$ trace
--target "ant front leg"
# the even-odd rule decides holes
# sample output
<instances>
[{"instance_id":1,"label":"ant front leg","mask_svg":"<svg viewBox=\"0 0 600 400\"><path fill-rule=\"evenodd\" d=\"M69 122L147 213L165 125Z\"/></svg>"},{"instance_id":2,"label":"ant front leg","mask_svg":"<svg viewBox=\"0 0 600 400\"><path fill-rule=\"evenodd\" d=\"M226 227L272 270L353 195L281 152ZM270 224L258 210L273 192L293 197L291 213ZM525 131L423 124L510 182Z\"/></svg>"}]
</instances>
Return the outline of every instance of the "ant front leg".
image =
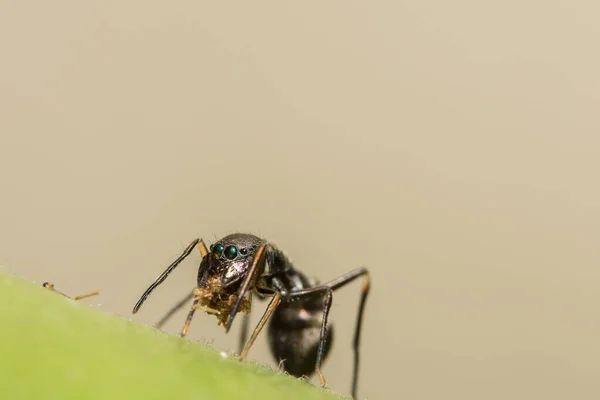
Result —
<instances>
[{"instance_id":1,"label":"ant front leg","mask_svg":"<svg viewBox=\"0 0 600 400\"><path fill-rule=\"evenodd\" d=\"M45 282L41 285L45 288L49 289L49 290L59 294L68 298L71 298L71 297L55 289L55 285L49 282ZM100 291L96 291L92 292L77 296L72 298L73 300L79 300L90 297L94 296L99 295Z\"/></svg>"},{"instance_id":2,"label":"ant front leg","mask_svg":"<svg viewBox=\"0 0 600 400\"><path fill-rule=\"evenodd\" d=\"M198 238L191 242L181 255L155 280L142 295L138 301L135 305L132 311L133 314L137 313L142 305L153 290L166 280L168 276L185 258L189 256L192 251L197 244L203 259L206 254L208 254L208 250L202 239Z\"/></svg>"},{"instance_id":3,"label":"ant front leg","mask_svg":"<svg viewBox=\"0 0 600 400\"><path fill-rule=\"evenodd\" d=\"M189 293L172 307L154 326L155 328L160 329L172 316L186 305L194 297L194 293ZM203 240L201 239L199 240L194 240L186 249L182 257L186 258L188 253L192 251L194 245L197 245L202 259L206 256L209 252Z\"/></svg>"},{"instance_id":4,"label":"ant front leg","mask_svg":"<svg viewBox=\"0 0 600 400\"><path fill-rule=\"evenodd\" d=\"M196 310L198 308L198 304L200 300L198 297L195 297L190 310L186 319L186 321L182 330L180 334L180 337L185 337L187 333L192 320Z\"/></svg>"}]
</instances>

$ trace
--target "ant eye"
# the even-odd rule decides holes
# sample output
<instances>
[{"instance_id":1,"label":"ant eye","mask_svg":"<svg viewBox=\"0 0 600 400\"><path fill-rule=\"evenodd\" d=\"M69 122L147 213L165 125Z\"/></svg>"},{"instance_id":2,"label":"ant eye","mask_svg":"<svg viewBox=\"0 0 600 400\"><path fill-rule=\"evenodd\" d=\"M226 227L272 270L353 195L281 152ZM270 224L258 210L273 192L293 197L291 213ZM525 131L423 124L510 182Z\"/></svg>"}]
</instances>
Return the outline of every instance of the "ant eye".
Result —
<instances>
[{"instance_id":1,"label":"ant eye","mask_svg":"<svg viewBox=\"0 0 600 400\"><path fill-rule=\"evenodd\" d=\"M240 253L243 255L247 255L248 253L248 249L244 248L240 250Z\"/></svg>"},{"instance_id":2,"label":"ant eye","mask_svg":"<svg viewBox=\"0 0 600 400\"><path fill-rule=\"evenodd\" d=\"M231 260L235 259L238 253L238 250L236 246L227 246L229 247L225 248L225 255L227 259Z\"/></svg>"},{"instance_id":3,"label":"ant eye","mask_svg":"<svg viewBox=\"0 0 600 400\"><path fill-rule=\"evenodd\" d=\"M224 250L224 246L221 244L217 244L213 246L211 246L211 250L217 259L219 259L221 256Z\"/></svg>"}]
</instances>

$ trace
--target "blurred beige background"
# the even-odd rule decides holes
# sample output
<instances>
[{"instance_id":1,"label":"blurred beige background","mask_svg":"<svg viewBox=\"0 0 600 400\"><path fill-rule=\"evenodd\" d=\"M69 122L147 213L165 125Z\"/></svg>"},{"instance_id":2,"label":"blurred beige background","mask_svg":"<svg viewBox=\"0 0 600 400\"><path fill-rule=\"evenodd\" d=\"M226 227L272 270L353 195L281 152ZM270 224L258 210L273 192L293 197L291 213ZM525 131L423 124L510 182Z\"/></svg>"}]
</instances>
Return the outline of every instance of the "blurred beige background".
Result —
<instances>
[{"instance_id":1,"label":"blurred beige background","mask_svg":"<svg viewBox=\"0 0 600 400\"><path fill-rule=\"evenodd\" d=\"M287 2L107 1L0 1L0 265L38 283L49 279L70 295L101 288L102 296L88 302L127 317L140 294L195 236L211 241L234 231L258 233L286 250L300 269L327 281L363 264L371 269L374 281L365 319L360 397L372 399L597 399L600 395L600 257L597 244L600 237L600 112L600 3L593 1L523 1ZM360 283L336 292L332 314L338 334L324 371L331 388L348 394L350 385L351 341ZM157 290L134 319L151 324L194 285L199 256L195 254ZM216 326L214 317L201 316L192 323L191 339L212 340L217 348L234 349L237 337ZM274 366L263 336L249 356ZM185 317L182 312L166 328L177 333Z\"/></svg>"}]
</instances>

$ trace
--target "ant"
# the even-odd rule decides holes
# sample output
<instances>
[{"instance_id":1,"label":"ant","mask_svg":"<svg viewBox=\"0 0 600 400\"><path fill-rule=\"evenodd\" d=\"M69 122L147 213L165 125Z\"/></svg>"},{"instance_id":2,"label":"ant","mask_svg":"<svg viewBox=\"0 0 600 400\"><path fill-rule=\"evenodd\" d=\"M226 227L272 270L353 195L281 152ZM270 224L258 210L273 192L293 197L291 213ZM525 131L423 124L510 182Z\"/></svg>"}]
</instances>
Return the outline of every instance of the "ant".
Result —
<instances>
[{"instance_id":1,"label":"ant","mask_svg":"<svg viewBox=\"0 0 600 400\"><path fill-rule=\"evenodd\" d=\"M237 233L223 238L207 248L202 239L195 239L175 261L166 269L144 293L131 311L135 314L152 291L198 246L202 258L198 272L196 288L168 312L156 326L160 326L173 314L193 298L193 302L180 336L186 335L195 311L199 309L217 317L218 321L229 332L237 312L246 314L242 325L240 361L245 359L251 346L269 319L268 335L271 351L285 371L296 377L308 376L316 372L323 387L327 385L320 366L327 355L332 341L332 325L327 320L332 303L333 291L362 276L365 280L362 289L353 344L354 360L351 393L356 399L359 357L359 343L363 312L369 289L369 274L366 268L357 269L325 284L319 284L295 269L283 252L270 243L254 235ZM261 299L271 297L270 303L247 342L247 314L251 311L252 293Z\"/></svg>"}]
</instances>

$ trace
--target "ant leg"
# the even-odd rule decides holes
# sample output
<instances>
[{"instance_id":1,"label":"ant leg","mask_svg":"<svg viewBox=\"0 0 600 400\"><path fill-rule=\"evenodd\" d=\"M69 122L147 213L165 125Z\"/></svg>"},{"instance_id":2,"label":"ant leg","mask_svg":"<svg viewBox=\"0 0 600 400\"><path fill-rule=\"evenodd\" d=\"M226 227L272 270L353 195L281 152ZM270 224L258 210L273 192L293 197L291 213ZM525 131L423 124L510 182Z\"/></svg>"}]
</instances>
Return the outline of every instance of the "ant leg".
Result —
<instances>
[{"instance_id":1,"label":"ant leg","mask_svg":"<svg viewBox=\"0 0 600 400\"><path fill-rule=\"evenodd\" d=\"M327 322L328 317L332 302L333 292L333 288L323 285L301 290L292 291L286 296L286 300L293 300L294 298L305 297L311 297L317 294L324 294L325 296L323 307L323 315L320 333L320 337L315 368L315 371L319 377L320 383L322 387L326 387L326 381L322 372L321 367L326 344Z\"/></svg>"},{"instance_id":2,"label":"ant leg","mask_svg":"<svg viewBox=\"0 0 600 400\"><path fill-rule=\"evenodd\" d=\"M178 311L185 306L187 302L188 302L194 297L193 293L188 294L171 308L154 326L155 328L159 329ZM202 259L207 253L208 255L208 250L203 240L198 241L198 246Z\"/></svg>"},{"instance_id":3,"label":"ant leg","mask_svg":"<svg viewBox=\"0 0 600 400\"><path fill-rule=\"evenodd\" d=\"M244 314L242 321L242 324L240 332L240 336L238 346L238 355L239 353L240 355L244 348L245 344L247 340L249 324L249 314Z\"/></svg>"},{"instance_id":4,"label":"ant leg","mask_svg":"<svg viewBox=\"0 0 600 400\"><path fill-rule=\"evenodd\" d=\"M254 330L249 340L245 345L240 355L239 359L242 360L246 357L248 352L250 348L253 344L258 335L261 331L269 318L273 312L281 302L281 293L276 292L272 298L265 312L261 318L257 326Z\"/></svg>"},{"instance_id":5,"label":"ant leg","mask_svg":"<svg viewBox=\"0 0 600 400\"><path fill-rule=\"evenodd\" d=\"M238 353L236 354L241 354L244 348L246 342L248 338L248 333L250 318L250 310L248 313L244 314L242 322L242 324L240 332L240 338L238 344ZM252 302L252 292L249 293L249 297L250 305Z\"/></svg>"},{"instance_id":6,"label":"ant leg","mask_svg":"<svg viewBox=\"0 0 600 400\"><path fill-rule=\"evenodd\" d=\"M68 298L71 298L71 297L55 289L54 284L53 284L49 282L45 282L41 285L45 288L49 289L49 290L59 294ZM99 295L100 291L96 291L92 292L77 296L72 298L73 300L79 300L90 297L94 296Z\"/></svg>"},{"instance_id":7,"label":"ant leg","mask_svg":"<svg viewBox=\"0 0 600 400\"><path fill-rule=\"evenodd\" d=\"M201 255L205 250L207 254L206 247L201 239L195 239L184 251L150 286L142 295L138 301L135 305L132 311L133 314L138 313L137 312L143 303L153 290L163 282L168 276L192 251L195 246L199 244Z\"/></svg>"},{"instance_id":8,"label":"ant leg","mask_svg":"<svg viewBox=\"0 0 600 400\"><path fill-rule=\"evenodd\" d=\"M195 298L191 308L186 319L185 325L184 326L180 334L180 337L184 337L186 335L190 325L192 319L197 308L198 307L196 307L199 301L199 298Z\"/></svg>"},{"instance_id":9,"label":"ant leg","mask_svg":"<svg viewBox=\"0 0 600 400\"><path fill-rule=\"evenodd\" d=\"M360 337L364 312L365 303L369 292L370 286L370 278L367 270L364 270L365 281L361 290L361 296L359 306L355 331L354 335L353 346L355 357L353 369L353 374L352 387L351 391L352 397L356 399L358 379L359 365L359 349Z\"/></svg>"},{"instance_id":10,"label":"ant leg","mask_svg":"<svg viewBox=\"0 0 600 400\"><path fill-rule=\"evenodd\" d=\"M169 310L154 326L155 328L159 329L178 311L182 308L194 297L194 293L189 293Z\"/></svg>"},{"instance_id":11,"label":"ant leg","mask_svg":"<svg viewBox=\"0 0 600 400\"><path fill-rule=\"evenodd\" d=\"M248 337L248 330L249 328L250 314L248 313L243 315L242 324L240 332L240 336L238 346L238 353L236 354L241 354ZM252 301L252 292L250 292L249 297L250 305Z\"/></svg>"},{"instance_id":12,"label":"ant leg","mask_svg":"<svg viewBox=\"0 0 600 400\"><path fill-rule=\"evenodd\" d=\"M260 274L258 267L260 265L264 266L266 251L268 244L265 243L259 247L255 255L251 266L243 280L238 291L236 301L231 310L225 325L226 333L228 333L232 325L234 319L239 309L245 295L250 289L251 283L255 280L257 271Z\"/></svg>"},{"instance_id":13,"label":"ant leg","mask_svg":"<svg viewBox=\"0 0 600 400\"><path fill-rule=\"evenodd\" d=\"M326 382L323 374L321 368L324 352L326 337L327 321L329 312L332 304L333 290L329 289L325 291L325 299L323 307L323 316L320 337L321 338L317 355L316 365L315 369L319 377L321 386L324 387L326 386Z\"/></svg>"},{"instance_id":14,"label":"ant leg","mask_svg":"<svg viewBox=\"0 0 600 400\"><path fill-rule=\"evenodd\" d=\"M327 289L333 291L353 281L359 277L364 276L365 280L362 288L356 326L353 343L354 357L353 373L351 393L353 398L356 398L359 366L359 344L365 303L369 292L370 284L369 271L365 268L361 268L352 271L334 280L317 287L290 292L289 297L299 297L320 292L327 292ZM317 372L322 379L322 374L320 371L320 363L322 360L322 356L324 345L324 332L322 328L321 342L319 348L317 360ZM326 311L327 305L327 297L324 306L324 321L327 317L328 309Z\"/></svg>"},{"instance_id":15,"label":"ant leg","mask_svg":"<svg viewBox=\"0 0 600 400\"><path fill-rule=\"evenodd\" d=\"M198 247L202 258L203 258L209 253L208 249L205 244L202 238L198 243Z\"/></svg>"},{"instance_id":16,"label":"ant leg","mask_svg":"<svg viewBox=\"0 0 600 400\"><path fill-rule=\"evenodd\" d=\"M353 398L356 398L358 380L359 360L359 347L363 316L364 312L364 308L370 287L370 279L368 270L365 268L361 268L350 272L337 279L327 283L324 285L330 287L334 290L343 286L361 276L364 276L365 280L363 284L357 317L357 321L353 340L354 360L352 386L351 393Z\"/></svg>"}]
</instances>

